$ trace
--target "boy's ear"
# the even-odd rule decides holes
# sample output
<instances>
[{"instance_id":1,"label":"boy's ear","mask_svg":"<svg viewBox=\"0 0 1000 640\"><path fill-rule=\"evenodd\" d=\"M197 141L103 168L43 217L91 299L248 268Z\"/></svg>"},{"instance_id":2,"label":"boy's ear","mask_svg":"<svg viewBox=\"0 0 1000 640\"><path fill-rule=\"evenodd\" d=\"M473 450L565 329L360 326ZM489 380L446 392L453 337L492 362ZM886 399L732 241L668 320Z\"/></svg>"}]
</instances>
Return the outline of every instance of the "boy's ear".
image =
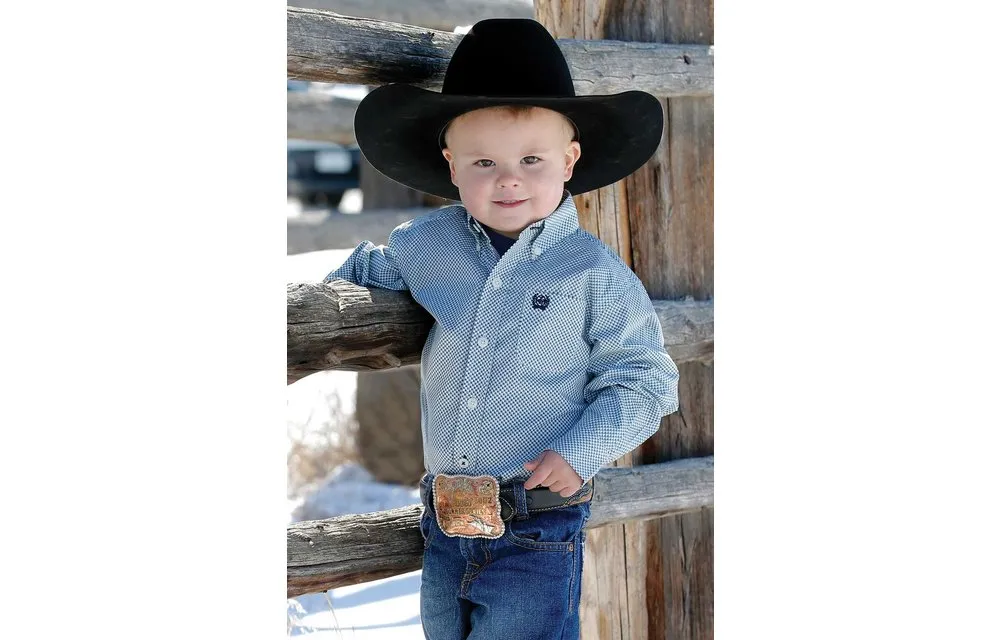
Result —
<instances>
[{"instance_id":1,"label":"boy's ear","mask_svg":"<svg viewBox=\"0 0 1000 640\"><path fill-rule=\"evenodd\" d=\"M449 165L450 178L453 184L455 183L455 170L453 160L453 156L449 149L445 148L446 149L442 149L442 153L445 159Z\"/></svg>"},{"instance_id":2,"label":"boy's ear","mask_svg":"<svg viewBox=\"0 0 1000 640\"><path fill-rule=\"evenodd\" d=\"M573 169L582 154L580 143L577 141L572 141L566 151L565 158L566 164L564 174L564 182L572 179Z\"/></svg>"}]
</instances>

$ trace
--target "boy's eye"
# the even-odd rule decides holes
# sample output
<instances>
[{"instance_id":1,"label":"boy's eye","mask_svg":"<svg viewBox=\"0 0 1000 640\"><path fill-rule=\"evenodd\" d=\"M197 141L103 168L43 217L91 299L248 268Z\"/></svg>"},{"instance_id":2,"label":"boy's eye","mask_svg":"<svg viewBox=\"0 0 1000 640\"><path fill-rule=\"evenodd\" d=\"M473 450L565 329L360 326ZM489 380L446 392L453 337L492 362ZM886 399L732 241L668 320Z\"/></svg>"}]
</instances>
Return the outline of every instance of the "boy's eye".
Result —
<instances>
[{"instance_id":1,"label":"boy's eye","mask_svg":"<svg viewBox=\"0 0 1000 640\"><path fill-rule=\"evenodd\" d=\"M527 156L522 160L526 161L531 160L530 162L526 162L528 165L535 164L541 160L541 159L536 156Z\"/></svg>"},{"instance_id":2,"label":"boy's eye","mask_svg":"<svg viewBox=\"0 0 1000 640\"><path fill-rule=\"evenodd\" d=\"M477 166L484 167L488 167L493 165L493 161L491 160L486 159L482 159L475 162L473 163ZM488 164L480 164L482 163L490 163Z\"/></svg>"}]
</instances>

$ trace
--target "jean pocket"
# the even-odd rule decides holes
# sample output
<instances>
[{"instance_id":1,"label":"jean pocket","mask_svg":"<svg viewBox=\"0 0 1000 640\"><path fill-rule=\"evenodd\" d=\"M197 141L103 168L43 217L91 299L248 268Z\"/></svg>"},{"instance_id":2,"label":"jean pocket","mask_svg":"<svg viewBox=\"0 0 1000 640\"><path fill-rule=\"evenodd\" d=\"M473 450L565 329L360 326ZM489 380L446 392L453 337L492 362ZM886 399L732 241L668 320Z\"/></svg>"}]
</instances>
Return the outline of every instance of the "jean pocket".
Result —
<instances>
[{"instance_id":1,"label":"jean pocket","mask_svg":"<svg viewBox=\"0 0 1000 640\"><path fill-rule=\"evenodd\" d=\"M577 507L571 506L550 511L534 513L524 520L507 521L504 536L511 544L523 548L542 551L572 552L578 543L581 527L581 514Z\"/></svg>"},{"instance_id":2,"label":"jean pocket","mask_svg":"<svg viewBox=\"0 0 1000 640\"><path fill-rule=\"evenodd\" d=\"M586 366L589 346L584 337L586 314L586 301L563 294L551 293L544 294L536 293L528 296L522 305L516 354L517 364L527 370L544 373L560 373L578 366Z\"/></svg>"}]
</instances>

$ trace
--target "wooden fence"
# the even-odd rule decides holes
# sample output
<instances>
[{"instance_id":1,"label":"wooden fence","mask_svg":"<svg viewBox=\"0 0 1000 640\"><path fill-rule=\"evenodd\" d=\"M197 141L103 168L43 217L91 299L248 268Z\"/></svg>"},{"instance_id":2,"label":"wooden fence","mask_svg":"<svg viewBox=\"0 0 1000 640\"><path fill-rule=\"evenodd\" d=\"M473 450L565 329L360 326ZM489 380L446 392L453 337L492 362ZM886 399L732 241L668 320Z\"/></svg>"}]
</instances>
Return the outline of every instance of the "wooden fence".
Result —
<instances>
[{"instance_id":1,"label":"wooden fence","mask_svg":"<svg viewBox=\"0 0 1000 640\"><path fill-rule=\"evenodd\" d=\"M361 287L342 279L327 283L293 283L287 285L287 372L289 384L311 373L333 369L359 371L392 368L418 363L424 343L434 320L407 292ZM661 324L667 350L676 363L709 362L714 359L714 314L712 301L688 301L652 300Z\"/></svg>"},{"instance_id":2,"label":"wooden fence","mask_svg":"<svg viewBox=\"0 0 1000 640\"><path fill-rule=\"evenodd\" d=\"M289 526L287 532L287 587L288 597L389 577L421 568L423 546L418 524L422 506L417 505L380 512L296 523ZM595 489L588 529L628 520L634 521L684 513L713 505L713 457L705 457L627 468L601 470L595 478Z\"/></svg>"},{"instance_id":3,"label":"wooden fence","mask_svg":"<svg viewBox=\"0 0 1000 640\"><path fill-rule=\"evenodd\" d=\"M287 24L288 52L287 76L294 79L364 85L379 85L394 82L404 82L439 91L448 61L462 35L378 20L343 16L323 11L289 7ZM707 96L712 94L714 75L712 46L559 39L558 43L568 62L577 95L605 94L637 89L662 97ZM353 118L358 101L345 98L311 94L288 95L287 111L288 137L323 140L345 144L354 143Z\"/></svg>"},{"instance_id":4,"label":"wooden fence","mask_svg":"<svg viewBox=\"0 0 1000 640\"><path fill-rule=\"evenodd\" d=\"M713 90L712 3L684 0L667 3L619 3L578 0L535 0L535 15L556 37L575 79L577 95L612 93L639 88L660 97L665 113L664 143L647 166L618 184L575 197L581 225L615 250L644 282L660 318L667 348L681 369L681 411L664 419L659 432L639 449L597 475L585 566L581 620L583 638L710 638L712 634L712 366L714 359L714 311L712 297L712 100ZM288 382L323 369L366 370L393 368L417 362L432 319L407 293L364 288L340 281L328 284L302 283L288 285ZM462 36L428 28L290 7L288 11L288 78L371 85L399 82L439 90L447 62ZM390 576L420 568L419 506L291 525L288 529L288 596ZM357 105L314 98L289 101L289 132L306 130L304 111L314 110L310 137L343 141L354 137L343 116Z\"/></svg>"}]
</instances>

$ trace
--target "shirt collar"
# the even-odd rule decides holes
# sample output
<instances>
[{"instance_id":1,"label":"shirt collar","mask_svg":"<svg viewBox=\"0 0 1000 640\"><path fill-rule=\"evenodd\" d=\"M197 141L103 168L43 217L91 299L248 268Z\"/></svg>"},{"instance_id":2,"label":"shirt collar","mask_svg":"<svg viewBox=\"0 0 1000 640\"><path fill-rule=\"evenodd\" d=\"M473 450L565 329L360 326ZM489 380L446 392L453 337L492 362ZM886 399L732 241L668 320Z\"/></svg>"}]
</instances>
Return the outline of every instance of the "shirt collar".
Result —
<instances>
[{"instance_id":1,"label":"shirt collar","mask_svg":"<svg viewBox=\"0 0 1000 640\"><path fill-rule=\"evenodd\" d=\"M518 240L527 237L532 256L538 256L562 239L576 231L579 227L578 216L574 201L568 190L564 189L563 198L560 204L549 216L533 223L521 231ZM488 242L488 237L479 222L466 209L467 225L468 230L475 236L477 244L477 252L480 247L480 241Z\"/></svg>"}]
</instances>

